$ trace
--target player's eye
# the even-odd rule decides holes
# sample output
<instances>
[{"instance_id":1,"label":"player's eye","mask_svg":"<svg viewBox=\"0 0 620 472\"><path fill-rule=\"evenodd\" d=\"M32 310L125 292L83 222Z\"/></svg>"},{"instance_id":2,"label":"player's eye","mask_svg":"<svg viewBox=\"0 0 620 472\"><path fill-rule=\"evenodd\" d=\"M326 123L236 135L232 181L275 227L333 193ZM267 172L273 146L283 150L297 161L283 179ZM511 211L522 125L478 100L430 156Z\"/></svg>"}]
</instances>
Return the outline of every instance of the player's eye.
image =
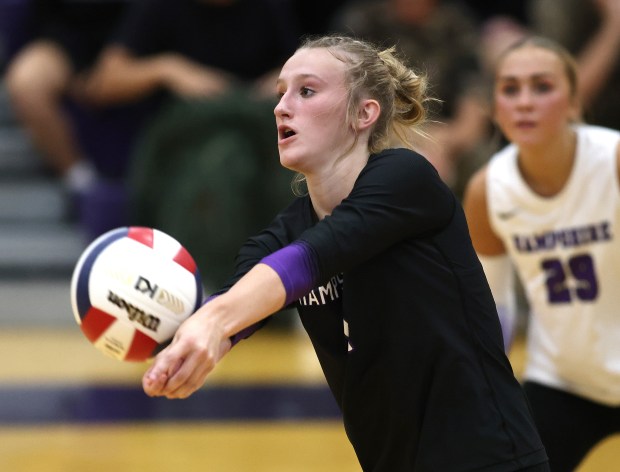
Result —
<instances>
[{"instance_id":1,"label":"player's eye","mask_svg":"<svg viewBox=\"0 0 620 472\"><path fill-rule=\"evenodd\" d=\"M519 87L515 84L504 84L499 88L499 92L503 95L508 96L513 96L517 95L519 91Z\"/></svg>"},{"instance_id":2,"label":"player's eye","mask_svg":"<svg viewBox=\"0 0 620 472\"><path fill-rule=\"evenodd\" d=\"M536 93L543 94L548 92L552 90L553 89L553 85L547 82L538 82L534 84L533 89Z\"/></svg>"},{"instance_id":3,"label":"player's eye","mask_svg":"<svg viewBox=\"0 0 620 472\"><path fill-rule=\"evenodd\" d=\"M315 92L311 89L305 86L300 88L300 95L303 97L307 97L312 96Z\"/></svg>"}]
</instances>

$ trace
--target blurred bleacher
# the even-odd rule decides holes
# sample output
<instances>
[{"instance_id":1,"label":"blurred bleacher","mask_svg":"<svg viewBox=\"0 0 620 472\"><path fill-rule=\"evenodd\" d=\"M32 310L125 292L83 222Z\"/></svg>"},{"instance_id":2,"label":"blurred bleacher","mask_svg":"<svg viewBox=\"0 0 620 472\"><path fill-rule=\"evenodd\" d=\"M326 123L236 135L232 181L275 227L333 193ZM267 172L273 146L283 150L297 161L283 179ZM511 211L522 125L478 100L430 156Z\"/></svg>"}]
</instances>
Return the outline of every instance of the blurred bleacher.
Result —
<instances>
[{"instance_id":1,"label":"blurred bleacher","mask_svg":"<svg viewBox=\"0 0 620 472\"><path fill-rule=\"evenodd\" d=\"M69 300L69 286L72 269L85 245L83 236L75 225L65 219L62 189L57 178L45 172L41 160L31 141L15 119L4 86L0 80L0 324L5 325L60 325L73 322Z\"/></svg>"}]
</instances>

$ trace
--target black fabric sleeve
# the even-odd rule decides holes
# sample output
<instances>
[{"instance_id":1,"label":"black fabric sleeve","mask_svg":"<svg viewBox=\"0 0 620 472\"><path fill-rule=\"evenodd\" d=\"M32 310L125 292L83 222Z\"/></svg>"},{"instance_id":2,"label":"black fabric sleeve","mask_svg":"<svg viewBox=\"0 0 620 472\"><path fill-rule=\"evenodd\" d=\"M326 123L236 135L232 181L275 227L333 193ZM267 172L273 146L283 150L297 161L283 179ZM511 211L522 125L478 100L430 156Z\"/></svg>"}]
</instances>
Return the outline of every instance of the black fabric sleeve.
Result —
<instances>
[{"instance_id":1,"label":"black fabric sleeve","mask_svg":"<svg viewBox=\"0 0 620 472\"><path fill-rule=\"evenodd\" d=\"M303 233L300 238L312 247L316 255L321 282L338 273L344 272L382 252L396 243L405 239L431 236L440 230L451 220L457 202L452 192L443 182L434 168L425 158L414 152L404 149L393 149L373 156L358 178L350 195L327 217Z\"/></svg>"}]
</instances>

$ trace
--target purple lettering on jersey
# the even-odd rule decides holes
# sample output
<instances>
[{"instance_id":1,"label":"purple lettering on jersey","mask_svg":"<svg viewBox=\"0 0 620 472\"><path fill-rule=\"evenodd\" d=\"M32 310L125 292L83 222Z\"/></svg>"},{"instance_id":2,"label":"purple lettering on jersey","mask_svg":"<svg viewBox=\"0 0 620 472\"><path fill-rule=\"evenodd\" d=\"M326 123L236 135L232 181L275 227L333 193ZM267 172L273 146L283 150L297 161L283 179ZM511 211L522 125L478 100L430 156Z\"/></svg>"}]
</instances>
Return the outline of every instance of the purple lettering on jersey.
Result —
<instances>
[{"instance_id":1,"label":"purple lettering on jersey","mask_svg":"<svg viewBox=\"0 0 620 472\"><path fill-rule=\"evenodd\" d=\"M589 244L607 242L613 240L613 235L611 229L611 225L607 220L603 222L580 227L555 230L536 234L516 234L512 236L513 243L518 252L523 252L527 253L541 251L548 251L553 250L559 247L567 248L580 246Z\"/></svg>"}]
</instances>

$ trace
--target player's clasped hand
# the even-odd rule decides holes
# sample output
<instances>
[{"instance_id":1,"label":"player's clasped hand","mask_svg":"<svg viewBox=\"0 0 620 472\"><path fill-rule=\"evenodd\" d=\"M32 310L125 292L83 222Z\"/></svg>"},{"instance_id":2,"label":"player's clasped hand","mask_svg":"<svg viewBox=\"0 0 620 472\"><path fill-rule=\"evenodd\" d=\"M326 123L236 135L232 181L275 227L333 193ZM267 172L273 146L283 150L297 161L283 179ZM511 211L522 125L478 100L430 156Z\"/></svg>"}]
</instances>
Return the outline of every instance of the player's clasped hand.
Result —
<instances>
[{"instance_id":1,"label":"player's clasped hand","mask_svg":"<svg viewBox=\"0 0 620 472\"><path fill-rule=\"evenodd\" d=\"M231 342L222 329L203 313L197 313L184 322L180 327L169 346L157 355L152 365L144 374L142 383L145 393L150 396L163 396L170 399L180 399L187 398L203 385L207 376L219 361L231 348Z\"/></svg>"}]
</instances>

